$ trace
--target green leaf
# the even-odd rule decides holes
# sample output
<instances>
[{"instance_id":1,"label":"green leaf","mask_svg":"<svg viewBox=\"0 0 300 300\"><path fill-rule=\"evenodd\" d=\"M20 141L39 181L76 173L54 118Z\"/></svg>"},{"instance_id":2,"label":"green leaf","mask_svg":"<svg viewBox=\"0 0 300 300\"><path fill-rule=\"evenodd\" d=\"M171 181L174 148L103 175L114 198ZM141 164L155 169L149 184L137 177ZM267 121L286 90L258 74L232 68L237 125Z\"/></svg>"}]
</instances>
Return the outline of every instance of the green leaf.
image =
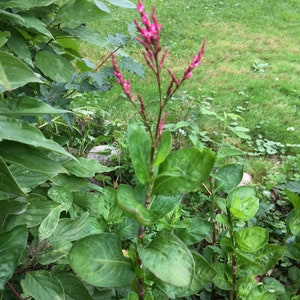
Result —
<instances>
[{"instance_id":1,"label":"green leaf","mask_svg":"<svg viewBox=\"0 0 300 300\"><path fill-rule=\"evenodd\" d=\"M265 246L268 240L269 236L268 230L264 228L253 226L254 227L245 228L241 230L234 233L234 237L238 248L242 251L247 252L255 252L259 250Z\"/></svg>"},{"instance_id":2,"label":"green leaf","mask_svg":"<svg viewBox=\"0 0 300 300\"><path fill-rule=\"evenodd\" d=\"M248 294L250 293L252 289L256 287L258 284L254 276L245 276L247 277L239 278L237 281L237 295L238 299L247 299Z\"/></svg>"},{"instance_id":3,"label":"green leaf","mask_svg":"<svg viewBox=\"0 0 300 300\"><path fill-rule=\"evenodd\" d=\"M233 286L232 281L232 269L230 265L229 264L225 264L218 262L217 262L213 264L213 267L217 274L216 275L213 279L213 283L220 289L229 291L232 290Z\"/></svg>"},{"instance_id":4,"label":"green leaf","mask_svg":"<svg viewBox=\"0 0 300 300\"><path fill-rule=\"evenodd\" d=\"M300 196L295 193L290 191L286 189L285 188L285 192L288 198L288 199L292 204L295 210L299 215L300 213Z\"/></svg>"},{"instance_id":5,"label":"green leaf","mask_svg":"<svg viewBox=\"0 0 300 300\"><path fill-rule=\"evenodd\" d=\"M62 284L66 296L66 300L93 300L88 291L82 282L74 275L70 273L58 273L54 275Z\"/></svg>"},{"instance_id":6,"label":"green leaf","mask_svg":"<svg viewBox=\"0 0 300 300\"><path fill-rule=\"evenodd\" d=\"M28 205L25 212L19 215L15 216L9 216L7 224L7 228L13 228L18 225L25 224L30 228L30 227L34 227L40 224L45 219L52 209L54 209L57 205L58 204L50 201L46 198L40 195L31 194L27 201L28 201Z\"/></svg>"},{"instance_id":7,"label":"green leaf","mask_svg":"<svg viewBox=\"0 0 300 300\"><path fill-rule=\"evenodd\" d=\"M50 198L57 203L61 204L62 209L66 211L69 211L73 203L73 196L71 192L65 188L61 186L52 186L48 191L48 193L47 193L49 197Z\"/></svg>"},{"instance_id":8,"label":"green leaf","mask_svg":"<svg viewBox=\"0 0 300 300\"><path fill-rule=\"evenodd\" d=\"M51 39L53 37L51 33L47 28L47 25L40 20L24 13L20 13L19 15L21 16L24 21L24 26L32 31L40 33L43 35L44 35Z\"/></svg>"},{"instance_id":9,"label":"green leaf","mask_svg":"<svg viewBox=\"0 0 300 300\"><path fill-rule=\"evenodd\" d=\"M240 156L244 155L244 152L241 151L233 148L222 148L217 152L216 159L218 161L220 161L226 158L236 156Z\"/></svg>"},{"instance_id":10,"label":"green leaf","mask_svg":"<svg viewBox=\"0 0 300 300\"><path fill-rule=\"evenodd\" d=\"M185 243L188 245L192 245L196 243L198 243L204 239L210 237L211 233L212 233L213 227L212 223L208 221L198 217L194 218L185 219L177 226L184 227L176 229L174 233Z\"/></svg>"},{"instance_id":11,"label":"green leaf","mask_svg":"<svg viewBox=\"0 0 300 300\"><path fill-rule=\"evenodd\" d=\"M138 253L144 266L148 268L156 277L165 282L178 287L188 287L191 283L195 275L195 261L190 251L184 243L177 237L171 233L163 231L158 233L156 237L145 247L138 245Z\"/></svg>"},{"instance_id":12,"label":"green leaf","mask_svg":"<svg viewBox=\"0 0 300 300\"><path fill-rule=\"evenodd\" d=\"M10 54L6 53L7 52L0 51L0 59L2 67L0 74L0 93L2 93L7 90L8 90L7 86L2 84L8 81L10 86L9 89L13 90L17 88L25 85L30 82L41 82L37 74L33 72L30 68L21 61Z\"/></svg>"},{"instance_id":13,"label":"green leaf","mask_svg":"<svg viewBox=\"0 0 300 300\"><path fill-rule=\"evenodd\" d=\"M1 2L1 6L4 8L18 8L24 10L26 10L37 7L47 6L57 1L53 0L28 0L24 1L14 0L6 0L5 2Z\"/></svg>"},{"instance_id":14,"label":"green leaf","mask_svg":"<svg viewBox=\"0 0 300 300\"><path fill-rule=\"evenodd\" d=\"M50 114L59 114L71 112L69 111L55 108L51 106L40 100L30 97L24 96L22 97L14 98L12 102L12 100L1 101L1 108L0 115L17 117L20 116L28 116Z\"/></svg>"},{"instance_id":15,"label":"green leaf","mask_svg":"<svg viewBox=\"0 0 300 300\"><path fill-rule=\"evenodd\" d=\"M1 31L0 34L0 48L6 43L11 35L12 34L8 31Z\"/></svg>"},{"instance_id":16,"label":"green leaf","mask_svg":"<svg viewBox=\"0 0 300 300\"><path fill-rule=\"evenodd\" d=\"M27 243L28 232L26 226L18 226L10 231L0 233L0 290L3 290L5 284L12 276L19 263L23 253L26 247Z\"/></svg>"},{"instance_id":17,"label":"green leaf","mask_svg":"<svg viewBox=\"0 0 300 300\"><path fill-rule=\"evenodd\" d=\"M115 233L119 236L122 241L134 238L138 236L139 228L139 224L135 221L132 219L128 217L123 217L123 221L120 223L115 225Z\"/></svg>"},{"instance_id":18,"label":"green leaf","mask_svg":"<svg viewBox=\"0 0 300 300\"><path fill-rule=\"evenodd\" d=\"M155 212L151 211L144 206L145 205L141 203L137 200L135 192L130 186L122 184L118 186L117 193L117 200L119 207L131 217L141 224L146 225L148 226L153 224L157 218L157 214Z\"/></svg>"},{"instance_id":19,"label":"green leaf","mask_svg":"<svg viewBox=\"0 0 300 300\"><path fill-rule=\"evenodd\" d=\"M201 151L195 148L187 148L175 151L168 155L165 161L159 166L159 173L155 180L153 190L154 194L168 196L192 191L200 188L202 183L209 174L214 164L214 155L208 150Z\"/></svg>"},{"instance_id":20,"label":"green leaf","mask_svg":"<svg viewBox=\"0 0 300 300\"><path fill-rule=\"evenodd\" d=\"M114 5L125 8L134 8L136 7L135 4L130 1L126 0L106 0L109 2Z\"/></svg>"},{"instance_id":21,"label":"green leaf","mask_svg":"<svg viewBox=\"0 0 300 300\"><path fill-rule=\"evenodd\" d=\"M238 275L240 277L253 275L256 276L260 276L266 273L276 265L278 261L283 255L285 251L285 247L273 244L266 244L264 247L257 251L252 253L248 252L244 252L236 251L238 266Z\"/></svg>"},{"instance_id":22,"label":"green leaf","mask_svg":"<svg viewBox=\"0 0 300 300\"><path fill-rule=\"evenodd\" d=\"M9 81L2 65L0 61L0 87L1 89L1 85L4 89L5 90L9 90L10 92L11 88L11 85Z\"/></svg>"},{"instance_id":23,"label":"green leaf","mask_svg":"<svg viewBox=\"0 0 300 300\"><path fill-rule=\"evenodd\" d=\"M217 171L215 183L217 188L219 189L221 188L227 193L232 189L236 187L241 182L243 175L243 166L239 164L229 164L222 167Z\"/></svg>"},{"instance_id":24,"label":"green leaf","mask_svg":"<svg viewBox=\"0 0 300 300\"><path fill-rule=\"evenodd\" d=\"M20 199L16 200L4 200L0 201L0 228L4 226L6 222L6 218L10 215L19 215L25 212L28 204Z\"/></svg>"},{"instance_id":25,"label":"green leaf","mask_svg":"<svg viewBox=\"0 0 300 300\"><path fill-rule=\"evenodd\" d=\"M138 123L131 121L128 127L128 140L130 156L132 163L136 176L140 183L145 184L150 180L149 176L150 172L150 160L151 140L149 136L143 127L138 124Z\"/></svg>"},{"instance_id":26,"label":"green leaf","mask_svg":"<svg viewBox=\"0 0 300 300\"><path fill-rule=\"evenodd\" d=\"M0 141L4 140L8 140L15 141L35 147L37 147L56 152L63 155L67 156L73 159L74 158L71 154L66 151L59 145L53 141L46 139L40 130L24 121L16 119L3 116L0 116Z\"/></svg>"},{"instance_id":27,"label":"green leaf","mask_svg":"<svg viewBox=\"0 0 300 300\"><path fill-rule=\"evenodd\" d=\"M30 147L30 146L16 142L10 141L4 141L0 143L0 155L3 159L5 161L13 164L18 165L27 169L41 173L48 174L54 176L60 173L67 173L67 171L57 162L51 159L43 152L38 149Z\"/></svg>"},{"instance_id":28,"label":"green leaf","mask_svg":"<svg viewBox=\"0 0 300 300\"><path fill-rule=\"evenodd\" d=\"M188 287L177 287L169 285L163 282L159 282L159 286L170 298L175 299L178 297L187 297L191 295L195 294L206 286L213 278L216 274L216 272L204 258L199 254L195 252L192 252L196 267L195 275L192 280L192 281Z\"/></svg>"},{"instance_id":29,"label":"green leaf","mask_svg":"<svg viewBox=\"0 0 300 300\"><path fill-rule=\"evenodd\" d=\"M286 246L289 254L298 262L300 262L300 236L294 237L296 236L291 236L293 237L289 237L286 241Z\"/></svg>"},{"instance_id":30,"label":"green leaf","mask_svg":"<svg viewBox=\"0 0 300 300\"><path fill-rule=\"evenodd\" d=\"M256 196L256 192L254 188L245 186L243 186L235 189L231 192L229 194L227 198L227 208L228 206L232 215L232 216L238 219L243 221L247 221L254 217L257 212L259 208L259 200Z\"/></svg>"},{"instance_id":31,"label":"green leaf","mask_svg":"<svg viewBox=\"0 0 300 300\"><path fill-rule=\"evenodd\" d=\"M71 63L68 59L62 56L49 51L39 51L35 57L35 63L37 67L41 70L46 77L48 77L54 81L59 82L70 82L73 74L75 73L75 69Z\"/></svg>"},{"instance_id":32,"label":"green leaf","mask_svg":"<svg viewBox=\"0 0 300 300\"><path fill-rule=\"evenodd\" d=\"M286 219L286 223L291 233L295 236L300 236L300 212L296 213L295 209L294 209L290 211Z\"/></svg>"},{"instance_id":33,"label":"green leaf","mask_svg":"<svg viewBox=\"0 0 300 300\"><path fill-rule=\"evenodd\" d=\"M62 208L61 205L59 205L50 211L50 212L47 216L42 222L38 230L38 233L40 241L42 241L52 235L55 230L57 226L59 221L60 213L62 212Z\"/></svg>"},{"instance_id":34,"label":"green leaf","mask_svg":"<svg viewBox=\"0 0 300 300\"><path fill-rule=\"evenodd\" d=\"M49 242L51 243L55 243L63 241L74 241L79 239L83 237L85 233L86 228L88 224L89 212L84 212L86 213L83 213L79 216L73 219L69 219L65 218L64 219L60 219L55 229L49 238Z\"/></svg>"},{"instance_id":35,"label":"green leaf","mask_svg":"<svg viewBox=\"0 0 300 300\"><path fill-rule=\"evenodd\" d=\"M135 277L135 274L132 270L131 260L123 256L121 249L121 243L119 239L116 235L108 233L103 233L86 237L76 242L72 248L69 257L70 265L74 272L87 283L95 286L104 287L114 287L129 286Z\"/></svg>"},{"instance_id":36,"label":"green leaf","mask_svg":"<svg viewBox=\"0 0 300 300\"><path fill-rule=\"evenodd\" d=\"M66 300L65 295L62 284L56 277L51 275L48 271L33 271L26 273L25 278L21 280L21 284L25 297L32 296L36 300L51 300L55 299Z\"/></svg>"},{"instance_id":37,"label":"green leaf","mask_svg":"<svg viewBox=\"0 0 300 300\"><path fill-rule=\"evenodd\" d=\"M154 162L155 167L156 166L160 164L165 160L169 153L171 149L172 143L172 136L170 132L171 131L164 131L161 138L161 141L158 147Z\"/></svg>"},{"instance_id":38,"label":"green leaf","mask_svg":"<svg viewBox=\"0 0 300 300\"><path fill-rule=\"evenodd\" d=\"M68 2L59 9L55 17L55 22L62 23L62 27L67 27L74 28L79 26L79 25L93 21L102 19L107 14L102 10L101 10L93 3L88 1L82 0L77 0L74 2ZM76 12L76 14L73 13Z\"/></svg>"},{"instance_id":39,"label":"green leaf","mask_svg":"<svg viewBox=\"0 0 300 300\"><path fill-rule=\"evenodd\" d=\"M23 191L6 165L2 158L0 156L0 191L8 194L15 195L24 195L24 193ZM0 144L1 146L1 142Z\"/></svg>"},{"instance_id":40,"label":"green leaf","mask_svg":"<svg viewBox=\"0 0 300 300\"><path fill-rule=\"evenodd\" d=\"M145 76L144 75L144 70L141 64L132 58L128 56L122 56L122 57L118 64L121 70L125 70L131 73L136 74L141 77ZM117 42L113 43L117 46L121 45L122 47L126 42L126 36L121 36L120 39L122 41L115 43ZM119 37L118 34L117 37Z\"/></svg>"},{"instance_id":41,"label":"green leaf","mask_svg":"<svg viewBox=\"0 0 300 300\"><path fill-rule=\"evenodd\" d=\"M251 290L247 297L247 300L276 300L278 295L275 290L271 290L271 291L263 285L261 284L262 285L258 285L253 289Z\"/></svg>"}]
</instances>

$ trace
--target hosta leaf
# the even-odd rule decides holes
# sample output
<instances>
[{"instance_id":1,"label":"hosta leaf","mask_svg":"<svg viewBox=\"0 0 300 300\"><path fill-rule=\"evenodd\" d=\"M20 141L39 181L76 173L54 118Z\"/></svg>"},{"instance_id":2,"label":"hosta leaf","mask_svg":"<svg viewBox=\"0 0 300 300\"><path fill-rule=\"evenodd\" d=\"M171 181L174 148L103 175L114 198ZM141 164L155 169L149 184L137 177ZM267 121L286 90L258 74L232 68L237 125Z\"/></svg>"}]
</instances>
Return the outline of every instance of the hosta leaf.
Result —
<instances>
[{"instance_id":1,"label":"hosta leaf","mask_svg":"<svg viewBox=\"0 0 300 300\"><path fill-rule=\"evenodd\" d=\"M37 67L41 70L46 77L48 77L54 81L61 82L70 82L72 76L74 72L75 74L75 70L70 61L66 58L53 52L47 51L39 51L36 56L35 59L35 63Z\"/></svg>"},{"instance_id":2,"label":"hosta leaf","mask_svg":"<svg viewBox=\"0 0 300 300\"><path fill-rule=\"evenodd\" d=\"M73 156L62 148L62 147L53 141L46 139L42 133L35 127L31 125L24 121L13 118L6 117L4 116L0 116L0 141L4 140L8 140L15 141L35 147L42 148L47 150L56 152L63 155L73 158Z\"/></svg>"},{"instance_id":3,"label":"hosta leaf","mask_svg":"<svg viewBox=\"0 0 300 300\"><path fill-rule=\"evenodd\" d=\"M144 206L144 204L140 203L137 199L135 192L130 186L121 184L118 188L117 193L117 200L119 207L131 217L141 224L146 225L152 225L154 222L158 217L156 212L151 211Z\"/></svg>"},{"instance_id":4,"label":"hosta leaf","mask_svg":"<svg viewBox=\"0 0 300 300\"><path fill-rule=\"evenodd\" d=\"M2 101L0 115L17 117L20 116L26 116L50 114L58 114L67 113L70 111L55 108L51 106L40 100L30 97L24 96L22 97L16 98L12 101L10 100Z\"/></svg>"},{"instance_id":5,"label":"hosta leaf","mask_svg":"<svg viewBox=\"0 0 300 300\"><path fill-rule=\"evenodd\" d=\"M83 283L79 280L79 278L74 275L70 273L58 273L54 276L62 283L66 297L66 300L93 300Z\"/></svg>"},{"instance_id":6,"label":"hosta leaf","mask_svg":"<svg viewBox=\"0 0 300 300\"><path fill-rule=\"evenodd\" d=\"M0 145L0 155L3 159L5 161L13 164L18 165L27 169L41 173L48 174L54 176L60 173L67 173L67 171L57 162L51 159L43 152L38 149L32 147L27 145L16 142L10 141L3 141Z\"/></svg>"},{"instance_id":7,"label":"hosta leaf","mask_svg":"<svg viewBox=\"0 0 300 300\"><path fill-rule=\"evenodd\" d=\"M255 252L264 247L266 244L268 240L269 234L267 229L255 226L247 228L245 228L239 231L235 231L234 235L237 247L242 251L247 252Z\"/></svg>"},{"instance_id":8,"label":"hosta leaf","mask_svg":"<svg viewBox=\"0 0 300 300\"><path fill-rule=\"evenodd\" d=\"M116 235L108 233L103 233L86 237L76 242L72 248L69 257L70 265L74 272L82 279L89 284L101 287L112 287L129 286L135 277L135 274L132 270L131 260L123 256L122 252L121 243L119 239Z\"/></svg>"},{"instance_id":9,"label":"hosta leaf","mask_svg":"<svg viewBox=\"0 0 300 300\"><path fill-rule=\"evenodd\" d=\"M26 226L21 225L16 227L10 231L0 233L0 290L3 290L5 284L12 276L19 263L23 253L26 247L27 243L28 232Z\"/></svg>"},{"instance_id":10,"label":"hosta leaf","mask_svg":"<svg viewBox=\"0 0 300 300\"><path fill-rule=\"evenodd\" d=\"M182 287L182 288L169 285L163 282L159 282L159 286L171 299L176 299L176 297L186 297L195 294L206 286L213 278L216 274L216 272L204 258L200 254L193 252L192 254L195 262L196 268L195 275L192 280L192 281L188 287Z\"/></svg>"},{"instance_id":11,"label":"hosta leaf","mask_svg":"<svg viewBox=\"0 0 300 300\"><path fill-rule=\"evenodd\" d=\"M13 90L17 88L25 85L30 82L41 82L37 74L33 72L30 68L21 61L10 54L6 53L7 52L0 51L0 59L2 68L0 74L0 93L2 93L7 90L8 90L7 86L2 84L8 81L10 86L9 89Z\"/></svg>"},{"instance_id":12,"label":"hosta leaf","mask_svg":"<svg viewBox=\"0 0 300 300\"><path fill-rule=\"evenodd\" d=\"M161 141L158 147L154 162L154 165L158 165L164 161L168 155L171 149L172 143L172 137L170 131L164 131L161 138Z\"/></svg>"},{"instance_id":13,"label":"hosta leaf","mask_svg":"<svg viewBox=\"0 0 300 300\"><path fill-rule=\"evenodd\" d=\"M128 128L128 142L129 146L130 156L135 173L138 180L143 184L147 183L151 179L149 178L150 168L150 159L151 141L149 136L145 130L142 126L135 122L130 122Z\"/></svg>"},{"instance_id":14,"label":"hosta leaf","mask_svg":"<svg viewBox=\"0 0 300 300\"><path fill-rule=\"evenodd\" d=\"M38 228L38 233L40 241L41 241L47 238L52 235L56 228L58 224L61 211L62 211L62 209L61 205L59 205L50 211L50 212L40 225L39 230Z\"/></svg>"},{"instance_id":15,"label":"hosta leaf","mask_svg":"<svg viewBox=\"0 0 300 300\"><path fill-rule=\"evenodd\" d=\"M56 299L65 300L65 295L63 287L60 281L56 277L51 275L48 271L33 271L26 274L25 278L21 280L21 284L25 297L32 296L36 300L52 300Z\"/></svg>"},{"instance_id":16,"label":"hosta leaf","mask_svg":"<svg viewBox=\"0 0 300 300\"><path fill-rule=\"evenodd\" d=\"M220 188L224 190L224 191L228 193L231 189L235 188L241 181L243 176L243 166L239 164L229 164L224 166L219 169L216 175L216 181L215 179L216 188Z\"/></svg>"},{"instance_id":17,"label":"hosta leaf","mask_svg":"<svg viewBox=\"0 0 300 300\"><path fill-rule=\"evenodd\" d=\"M195 148L187 148L175 151L169 154L159 168L159 173L154 183L154 188L153 190L154 194L167 196L181 193L190 192L201 187L201 184L209 174L214 164L214 155L208 150L201 151Z\"/></svg>"},{"instance_id":18,"label":"hosta leaf","mask_svg":"<svg viewBox=\"0 0 300 300\"><path fill-rule=\"evenodd\" d=\"M156 277L165 282L178 287L188 287L191 283L195 275L195 261L190 251L184 243L176 236L169 232L159 232L155 238L145 247L138 245L138 252L144 266L148 268Z\"/></svg>"}]
</instances>

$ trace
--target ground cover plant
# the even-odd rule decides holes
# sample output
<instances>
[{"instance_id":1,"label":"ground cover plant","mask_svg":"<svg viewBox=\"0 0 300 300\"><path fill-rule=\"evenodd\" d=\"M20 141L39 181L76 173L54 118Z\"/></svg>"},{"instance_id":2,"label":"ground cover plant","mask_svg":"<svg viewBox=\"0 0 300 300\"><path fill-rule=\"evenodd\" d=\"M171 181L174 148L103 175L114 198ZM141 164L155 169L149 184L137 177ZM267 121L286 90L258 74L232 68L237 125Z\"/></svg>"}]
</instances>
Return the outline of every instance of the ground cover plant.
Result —
<instances>
[{"instance_id":1,"label":"ground cover plant","mask_svg":"<svg viewBox=\"0 0 300 300\"><path fill-rule=\"evenodd\" d=\"M204 121L209 115L220 121L224 128L220 143L210 138L194 124L193 119L183 120L185 112L177 114L177 94L193 80L207 52L207 41L203 38L196 51L182 67L172 63L174 57L163 41L162 25L154 7L150 13L140 0L136 5L134 24L137 30L137 41L142 47L141 57L145 63L146 78L135 77L143 74L140 64L123 53L125 37L119 34L108 36L109 45L101 40L101 46L110 52L94 65L79 54L75 38L83 38L82 32L91 33L82 22L86 8L98 9L101 16L110 9L102 2L77 0L58 4L53 1L44 1L39 8L34 1L20 6L10 1L3 5L1 13L7 17L2 41L1 82L2 93L1 116L1 172L0 291L3 299L248 299L299 299L299 190L299 161L296 156L287 156L281 166L282 174L264 172L269 187L240 185L243 176L244 152L228 143L228 131L245 140L250 133L235 123L240 120L239 114L209 110L206 103L200 108ZM124 122L120 125L115 121L106 122L110 112L105 113L101 101L100 108L78 107L78 98L89 99L83 92L95 91L107 94L115 77L123 93L121 106L132 119L124 133ZM124 161L116 160L108 167L82 156L95 140L122 144ZM271 140L262 139L258 146L279 150L280 145ZM65 71L70 69L69 60L77 62L79 71L67 78ZM192 102L194 96L185 93L178 96L181 103ZM65 17L76 9L82 9L82 19ZM151 79L156 88L149 91L134 81L142 81L148 85ZM123 7L135 7L130 1L108 1ZM27 56L11 45L21 40ZM252 67L258 72L265 68L266 64L255 63ZM61 46L54 43L63 36L68 39ZM54 64L61 72L51 72L50 62ZM109 176L120 174L127 177L114 179ZM70 149L71 145L80 146L82 150ZM11 65L18 70L17 75L11 72ZM35 16L44 15L43 24ZM11 25L17 21L17 34ZM112 67L104 68L109 59ZM185 135L188 128L192 129L186 139ZM71 106L75 109L73 114L68 110ZM38 35L32 25L40 29ZM67 133L72 141L63 137ZM283 184L274 188L280 180Z\"/></svg>"}]
</instances>

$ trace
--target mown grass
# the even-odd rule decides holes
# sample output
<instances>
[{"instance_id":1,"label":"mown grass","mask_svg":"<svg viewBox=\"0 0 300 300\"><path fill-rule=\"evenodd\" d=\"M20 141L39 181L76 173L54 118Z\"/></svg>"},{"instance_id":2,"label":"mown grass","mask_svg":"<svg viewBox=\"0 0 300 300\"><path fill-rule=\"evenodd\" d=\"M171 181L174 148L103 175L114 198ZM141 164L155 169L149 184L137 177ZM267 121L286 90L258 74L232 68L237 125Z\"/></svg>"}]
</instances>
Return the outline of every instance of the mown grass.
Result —
<instances>
[{"instance_id":1,"label":"mown grass","mask_svg":"<svg viewBox=\"0 0 300 300\"><path fill-rule=\"evenodd\" d=\"M203 101L209 99L210 109L219 114L234 113L240 115L239 125L248 128L253 141L259 135L267 140L280 142L284 144L300 144L300 66L299 62L300 52L300 8L298 0L229 0L223 1L203 0L178 1L180 0L145 0L146 9L150 11L152 6L156 6L159 22L163 24L162 45L171 49L167 64L177 75L184 71L192 57L199 49L204 38L208 39L203 65L193 73L193 78L184 84L181 104L175 104L178 109L178 115L199 124L200 130L207 131L212 135L220 131L223 125L212 117L201 114L200 109ZM111 19L101 20L91 25L102 28L104 33L127 33L127 23L138 17L137 11L112 7ZM114 87L109 93L94 96L100 98L104 108L110 110L113 118L127 122L130 108L120 96L120 88ZM150 102L156 98L156 87L147 75L143 80L133 77L133 88L148 97ZM130 45L124 50L143 63L138 45ZM102 53L99 49L83 47L92 60L99 61ZM235 146L248 144L233 136L231 140ZM289 151L297 151L298 148L289 147Z\"/></svg>"}]
</instances>

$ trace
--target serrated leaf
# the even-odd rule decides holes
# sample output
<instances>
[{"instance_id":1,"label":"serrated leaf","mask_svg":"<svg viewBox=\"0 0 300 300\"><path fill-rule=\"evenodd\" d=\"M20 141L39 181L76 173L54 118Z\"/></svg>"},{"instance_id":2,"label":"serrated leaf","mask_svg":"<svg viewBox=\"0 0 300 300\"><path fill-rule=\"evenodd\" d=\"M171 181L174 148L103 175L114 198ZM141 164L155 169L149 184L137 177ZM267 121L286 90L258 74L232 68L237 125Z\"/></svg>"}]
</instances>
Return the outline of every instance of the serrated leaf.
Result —
<instances>
[{"instance_id":1,"label":"serrated leaf","mask_svg":"<svg viewBox=\"0 0 300 300\"><path fill-rule=\"evenodd\" d=\"M69 259L71 267L76 274L86 282L92 285L102 287L114 287L129 286L135 277L135 274L132 270L131 260L123 256L122 252L121 243L119 239L116 235L108 233L103 233L86 237L76 242L75 243L70 252Z\"/></svg>"},{"instance_id":2,"label":"serrated leaf","mask_svg":"<svg viewBox=\"0 0 300 300\"><path fill-rule=\"evenodd\" d=\"M20 60L16 58L10 54L6 53L7 52L0 51L0 59L2 68L0 74L0 94L7 90L13 90L17 88L25 85L30 82L42 82L39 78L36 73L35 73L26 65ZM9 87L8 89L7 82L9 82Z\"/></svg>"},{"instance_id":3,"label":"serrated leaf","mask_svg":"<svg viewBox=\"0 0 300 300\"><path fill-rule=\"evenodd\" d=\"M61 82L67 82L71 81L72 76L75 71L74 67L68 59L62 56L49 51L40 51L36 54L35 59L35 64L42 72L46 77L48 77L54 81Z\"/></svg>"},{"instance_id":4,"label":"serrated leaf","mask_svg":"<svg viewBox=\"0 0 300 300\"><path fill-rule=\"evenodd\" d=\"M163 195L167 196L181 193L190 192L200 188L202 183L209 174L214 164L214 155L208 150L199 151L201 150L194 148L183 149L177 150L169 154L168 156L160 166L159 171L154 183L153 193L159 195Z\"/></svg>"},{"instance_id":5,"label":"serrated leaf","mask_svg":"<svg viewBox=\"0 0 300 300\"><path fill-rule=\"evenodd\" d=\"M130 156L135 173L138 180L143 184L147 183L151 179L149 178L150 170L150 160L151 140L149 136L143 127L138 124L138 123L131 121L128 127L128 141Z\"/></svg>"},{"instance_id":6,"label":"serrated leaf","mask_svg":"<svg viewBox=\"0 0 300 300\"><path fill-rule=\"evenodd\" d=\"M38 233L40 241L42 241L46 239L52 235L55 230L57 226L59 221L60 214L62 211L62 209L61 204L50 211L46 218L42 221L38 230Z\"/></svg>"},{"instance_id":7,"label":"serrated leaf","mask_svg":"<svg viewBox=\"0 0 300 300\"><path fill-rule=\"evenodd\" d=\"M23 292L26 296L24 297L32 296L36 300L55 300L53 299L66 300L65 295L62 284L56 277L51 275L49 272L40 270L42 271L34 271L26 273L25 278L21 280L21 284Z\"/></svg>"},{"instance_id":8,"label":"serrated leaf","mask_svg":"<svg viewBox=\"0 0 300 300\"><path fill-rule=\"evenodd\" d=\"M141 77L145 76L144 75L144 70L141 64L133 59L133 58L127 56L123 56L119 63L119 67L124 70L126 70Z\"/></svg>"},{"instance_id":9,"label":"serrated leaf","mask_svg":"<svg viewBox=\"0 0 300 300\"><path fill-rule=\"evenodd\" d=\"M28 231L26 226L22 225L16 227L10 231L0 233L0 290L4 289L5 284L12 276L19 263L27 244Z\"/></svg>"},{"instance_id":10,"label":"serrated leaf","mask_svg":"<svg viewBox=\"0 0 300 300\"><path fill-rule=\"evenodd\" d=\"M188 287L191 283L195 275L195 262L191 253L185 244L176 236L169 232L159 232L155 238L145 247L138 245L138 253L144 266L148 268L152 273L162 281L178 287Z\"/></svg>"}]
</instances>

